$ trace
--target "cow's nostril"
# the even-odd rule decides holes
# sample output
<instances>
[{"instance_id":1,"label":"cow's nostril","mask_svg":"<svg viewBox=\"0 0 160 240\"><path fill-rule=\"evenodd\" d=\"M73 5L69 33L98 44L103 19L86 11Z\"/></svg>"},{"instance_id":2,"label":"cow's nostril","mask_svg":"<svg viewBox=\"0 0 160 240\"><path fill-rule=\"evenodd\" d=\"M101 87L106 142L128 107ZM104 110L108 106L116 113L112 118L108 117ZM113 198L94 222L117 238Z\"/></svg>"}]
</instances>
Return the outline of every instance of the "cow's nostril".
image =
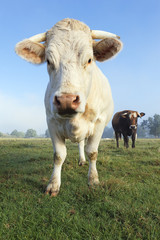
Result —
<instances>
[{"instance_id":1,"label":"cow's nostril","mask_svg":"<svg viewBox=\"0 0 160 240\"><path fill-rule=\"evenodd\" d=\"M130 129L136 129L136 125L132 125L131 124Z\"/></svg>"},{"instance_id":2,"label":"cow's nostril","mask_svg":"<svg viewBox=\"0 0 160 240\"><path fill-rule=\"evenodd\" d=\"M74 100L72 101L75 103L79 103L79 96L76 96Z\"/></svg>"},{"instance_id":3,"label":"cow's nostril","mask_svg":"<svg viewBox=\"0 0 160 240\"><path fill-rule=\"evenodd\" d=\"M55 96L55 101L54 101L57 106L60 106L61 105L60 101L59 101L57 96Z\"/></svg>"}]
</instances>

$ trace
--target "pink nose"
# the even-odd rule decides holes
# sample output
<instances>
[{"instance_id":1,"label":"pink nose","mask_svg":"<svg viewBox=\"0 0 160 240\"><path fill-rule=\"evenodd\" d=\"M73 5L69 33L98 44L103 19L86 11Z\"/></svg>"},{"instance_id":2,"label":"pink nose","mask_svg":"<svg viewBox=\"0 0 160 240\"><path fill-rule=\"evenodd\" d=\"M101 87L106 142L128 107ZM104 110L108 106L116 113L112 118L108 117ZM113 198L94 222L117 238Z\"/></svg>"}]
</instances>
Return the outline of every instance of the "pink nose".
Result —
<instances>
[{"instance_id":1,"label":"pink nose","mask_svg":"<svg viewBox=\"0 0 160 240\"><path fill-rule=\"evenodd\" d=\"M80 99L78 95L66 94L64 94L60 96L55 96L54 103L56 106L59 114L63 115L66 114L71 114L76 113L76 109L77 109L80 103Z\"/></svg>"}]
</instances>

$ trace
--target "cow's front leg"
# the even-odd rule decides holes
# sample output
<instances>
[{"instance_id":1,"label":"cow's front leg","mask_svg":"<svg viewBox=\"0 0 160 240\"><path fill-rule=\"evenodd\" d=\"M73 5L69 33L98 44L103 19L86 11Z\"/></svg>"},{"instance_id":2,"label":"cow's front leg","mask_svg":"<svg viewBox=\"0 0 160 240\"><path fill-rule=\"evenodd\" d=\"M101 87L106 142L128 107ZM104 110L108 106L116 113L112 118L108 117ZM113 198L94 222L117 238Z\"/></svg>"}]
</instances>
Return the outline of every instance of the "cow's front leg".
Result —
<instances>
[{"instance_id":1,"label":"cow's front leg","mask_svg":"<svg viewBox=\"0 0 160 240\"><path fill-rule=\"evenodd\" d=\"M133 133L132 136L132 148L135 148L135 145L136 133Z\"/></svg>"},{"instance_id":2,"label":"cow's front leg","mask_svg":"<svg viewBox=\"0 0 160 240\"><path fill-rule=\"evenodd\" d=\"M124 147L128 148L129 146L129 139L127 135L123 135L124 139Z\"/></svg>"},{"instance_id":3,"label":"cow's front leg","mask_svg":"<svg viewBox=\"0 0 160 240\"><path fill-rule=\"evenodd\" d=\"M96 165L98 153L98 148L102 134L104 129L104 125L98 122L96 125L94 133L94 135L89 137L88 140L86 148L86 152L89 160L89 167L88 178L88 182L89 186L93 186L99 184L99 179L97 170Z\"/></svg>"},{"instance_id":4,"label":"cow's front leg","mask_svg":"<svg viewBox=\"0 0 160 240\"><path fill-rule=\"evenodd\" d=\"M98 153L98 151L92 151L94 152L90 153L87 154L89 159L89 167L88 178L88 182L89 186L93 186L99 184L99 179L97 170L96 165Z\"/></svg>"},{"instance_id":5,"label":"cow's front leg","mask_svg":"<svg viewBox=\"0 0 160 240\"><path fill-rule=\"evenodd\" d=\"M84 150L84 140L82 141L78 144L79 150L79 163L78 161L79 166L81 166L85 164L86 162Z\"/></svg>"},{"instance_id":6,"label":"cow's front leg","mask_svg":"<svg viewBox=\"0 0 160 240\"><path fill-rule=\"evenodd\" d=\"M58 141L58 139L56 143L55 144L53 140L54 152L54 167L53 172L51 176L51 178L46 190L46 193L50 193L52 197L53 196L56 196L58 193L60 189L61 181L61 171L63 163L66 157L66 149L65 142L61 140L62 141Z\"/></svg>"}]
</instances>

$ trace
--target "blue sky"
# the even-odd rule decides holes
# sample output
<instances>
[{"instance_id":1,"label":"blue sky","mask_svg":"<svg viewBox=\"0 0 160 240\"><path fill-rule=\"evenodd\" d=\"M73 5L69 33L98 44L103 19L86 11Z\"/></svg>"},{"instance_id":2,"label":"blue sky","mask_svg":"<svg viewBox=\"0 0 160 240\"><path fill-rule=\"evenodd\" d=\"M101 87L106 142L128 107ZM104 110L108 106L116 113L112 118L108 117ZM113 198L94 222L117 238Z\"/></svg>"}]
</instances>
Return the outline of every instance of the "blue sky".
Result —
<instances>
[{"instance_id":1,"label":"blue sky","mask_svg":"<svg viewBox=\"0 0 160 240\"><path fill-rule=\"evenodd\" d=\"M115 106L114 112L120 111L126 109L141 111L146 113L145 119L156 114L160 114L160 16L160 0L132 0L128 1L124 0L83 0L79 1L73 0L48 0L44 1L40 0L16 0L12 1L6 0L1 3L0 23L1 35L0 42L1 48L0 69L0 132L7 133L11 133L15 128L19 131L25 131L30 128L34 128L39 134L44 133L47 128L43 101L46 87L48 82L48 76L46 68L46 64L40 66L36 66L26 62L17 56L14 51L16 43L26 38L38 33L44 32L49 29L58 21L67 17L74 18L84 22L92 29L106 30L115 33L120 36L124 46L122 51L116 58L102 63L98 63L98 65L109 80L111 87Z\"/></svg>"}]
</instances>

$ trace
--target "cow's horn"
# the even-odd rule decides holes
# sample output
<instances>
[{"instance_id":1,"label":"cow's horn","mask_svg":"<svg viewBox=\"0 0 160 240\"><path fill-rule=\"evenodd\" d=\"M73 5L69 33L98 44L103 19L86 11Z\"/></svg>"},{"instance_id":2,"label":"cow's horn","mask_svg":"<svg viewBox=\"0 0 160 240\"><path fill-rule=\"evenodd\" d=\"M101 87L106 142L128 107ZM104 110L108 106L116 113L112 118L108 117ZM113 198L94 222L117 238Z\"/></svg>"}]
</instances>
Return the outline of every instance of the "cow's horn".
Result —
<instances>
[{"instance_id":1,"label":"cow's horn","mask_svg":"<svg viewBox=\"0 0 160 240\"><path fill-rule=\"evenodd\" d=\"M33 36L28 39L34 42L40 42L38 43L43 42L46 40L46 31L45 33L41 33Z\"/></svg>"},{"instance_id":2,"label":"cow's horn","mask_svg":"<svg viewBox=\"0 0 160 240\"><path fill-rule=\"evenodd\" d=\"M95 39L104 39L108 37L111 38L115 38L120 39L120 37L115 34L108 32L96 30L92 30L91 33L92 38ZM41 33L33 36L28 39L34 42L44 42L46 39L46 31L45 33Z\"/></svg>"},{"instance_id":3,"label":"cow's horn","mask_svg":"<svg viewBox=\"0 0 160 240\"><path fill-rule=\"evenodd\" d=\"M122 116L128 115L127 114L127 113L123 113Z\"/></svg>"},{"instance_id":4,"label":"cow's horn","mask_svg":"<svg viewBox=\"0 0 160 240\"><path fill-rule=\"evenodd\" d=\"M115 34L108 32L96 30L91 30L91 35L93 39L100 39L111 38L115 38L120 39L120 37Z\"/></svg>"}]
</instances>

